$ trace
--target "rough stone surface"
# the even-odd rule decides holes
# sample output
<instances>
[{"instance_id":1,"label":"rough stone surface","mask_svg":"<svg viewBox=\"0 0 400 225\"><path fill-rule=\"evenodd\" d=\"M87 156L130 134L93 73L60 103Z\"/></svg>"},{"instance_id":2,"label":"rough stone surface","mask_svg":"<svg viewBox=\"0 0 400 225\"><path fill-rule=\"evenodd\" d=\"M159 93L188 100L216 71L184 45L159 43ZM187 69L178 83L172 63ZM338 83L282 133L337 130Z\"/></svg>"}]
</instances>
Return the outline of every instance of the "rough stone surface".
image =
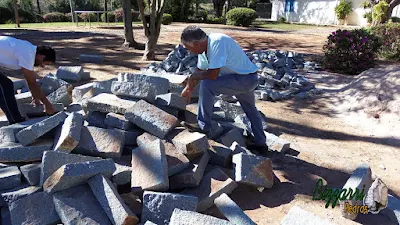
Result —
<instances>
[{"instance_id":1,"label":"rough stone surface","mask_svg":"<svg viewBox=\"0 0 400 225\"><path fill-rule=\"evenodd\" d=\"M46 116L45 109L43 105L35 106L32 104L24 103L22 104L18 104L18 107L20 112L22 116L27 117ZM60 112L64 110L64 105L60 103L56 103L58 104L53 104L53 106L55 110L55 112Z\"/></svg>"},{"instance_id":2,"label":"rough stone surface","mask_svg":"<svg viewBox=\"0 0 400 225\"><path fill-rule=\"evenodd\" d=\"M195 187L199 185L203 177L204 171L208 163L210 158L209 154L206 151L205 153L197 158L191 162L190 163L189 167L182 172L178 174L174 175L169 178L170 180L170 188L173 189L181 189L191 187Z\"/></svg>"},{"instance_id":3,"label":"rough stone surface","mask_svg":"<svg viewBox=\"0 0 400 225\"><path fill-rule=\"evenodd\" d=\"M43 155L41 167L40 183L41 187L48 177L49 177L61 167L66 164L94 161L101 160L101 158L81 155L75 154L70 154L62 152L52 151L46 151Z\"/></svg>"},{"instance_id":4,"label":"rough stone surface","mask_svg":"<svg viewBox=\"0 0 400 225\"><path fill-rule=\"evenodd\" d=\"M385 209L388 203L388 188L384 182L379 178L376 178L374 182L371 185L367 193L363 202L364 204L368 206L369 212L373 213L377 213L383 209Z\"/></svg>"},{"instance_id":5,"label":"rough stone surface","mask_svg":"<svg viewBox=\"0 0 400 225\"><path fill-rule=\"evenodd\" d=\"M3 126L8 126L9 124L9 123L6 116L0 116L0 128L5 127Z\"/></svg>"},{"instance_id":6,"label":"rough stone surface","mask_svg":"<svg viewBox=\"0 0 400 225\"><path fill-rule=\"evenodd\" d=\"M88 183L94 194L100 204L112 223L118 225L125 225L136 224L140 221L136 216L123 201L116 189L109 179L100 174L91 178Z\"/></svg>"},{"instance_id":7,"label":"rough stone surface","mask_svg":"<svg viewBox=\"0 0 400 225\"><path fill-rule=\"evenodd\" d=\"M0 221L2 225L12 225L11 222L10 212L8 207L3 207L0 212L1 216L1 221Z\"/></svg>"},{"instance_id":8,"label":"rough stone surface","mask_svg":"<svg viewBox=\"0 0 400 225\"><path fill-rule=\"evenodd\" d=\"M16 201L11 204L10 208L10 212L11 220L12 224L24 224L37 225L52 224L57 223L60 219L55 209L52 195L44 192L39 192L27 196Z\"/></svg>"},{"instance_id":9,"label":"rough stone surface","mask_svg":"<svg viewBox=\"0 0 400 225\"><path fill-rule=\"evenodd\" d=\"M151 221L159 225L168 225L171 217L175 208L189 211L195 211L198 203L198 198L196 197L178 194L166 193L160 193L148 191L145 191L143 197L143 202L142 221Z\"/></svg>"},{"instance_id":10,"label":"rough stone surface","mask_svg":"<svg viewBox=\"0 0 400 225\"><path fill-rule=\"evenodd\" d=\"M177 109L184 110L186 109L186 100L182 97L179 95L175 93L167 93L169 94L165 94L156 96L155 103L156 104L160 106L165 106Z\"/></svg>"},{"instance_id":11,"label":"rough stone surface","mask_svg":"<svg viewBox=\"0 0 400 225\"><path fill-rule=\"evenodd\" d=\"M84 72L82 67L80 66L60 66L57 71L56 73L56 77L63 80L68 81L80 81L82 78Z\"/></svg>"},{"instance_id":12,"label":"rough stone surface","mask_svg":"<svg viewBox=\"0 0 400 225\"><path fill-rule=\"evenodd\" d=\"M234 224L247 225L256 225L256 223L251 220L235 202L226 194L222 194L220 197L216 198L214 202L217 207L222 214L232 223Z\"/></svg>"},{"instance_id":13,"label":"rough stone surface","mask_svg":"<svg viewBox=\"0 0 400 225\"><path fill-rule=\"evenodd\" d=\"M27 92L23 93L17 94L16 93L15 98L18 104L27 103L31 103L32 101L32 96L31 92Z\"/></svg>"},{"instance_id":14,"label":"rough stone surface","mask_svg":"<svg viewBox=\"0 0 400 225\"><path fill-rule=\"evenodd\" d=\"M52 93L58 89L62 86L69 86L71 85L67 82L63 80L57 78L57 77L50 73L51 74L48 74L41 79L39 81L40 86L46 96Z\"/></svg>"},{"instance_id":15,"label":"rough stone surface","mask_svg":"<svg viewBox=\"0 0 400 225\"><path fill-rule=\"evenodd\" d=\"M83 54L80 54L79 59L79 61L87 63L102 63L104 60L104 56L100 55Z\"/></svg>"},{"instance_id":16,"label":"rough stone surface","mask_svg":"<svg viewBox=\"0 0 400 225\"><path fill-rule=\"evenodd\" d=\"M170 220L170 224L168 225L206 225L204 224L211 225L233 225L233 224L225 220L224 220L207 215L201 214L196 212L188 211L177 209L175 209Z\"/></svg>"},{"instance_id":17,"label":"rough stone surface","mask_svg":"<svg viewBox=\"0 0 400 225\"><path fill-rule=\"evenodd\" d=\"M179 151L177 149L174 145L165 141L163 141L165 148L168 166L168 176L172 176L179 173L183 171L187 168L189 167L190 163L189 159L183 154Z\"/></svg>"},{"instance_id":18,"label":"rough stone surface","mask_svg":"<svg viewBox=\"0 0 400 225\"><path fill-rule=\"evenodd\" d=\"M1 194L1 199L9 205L11 205L11 203L34 193L38 192L42 190L42 188L38 186L31 186L24 185L20 186L16 187L18 188L9 189L5 192Z\"/></svg>"},{"instance_id":19,"label":"rough stone surface","mask_svg":"<svg viewBox=\"0 0 400 225\"><path fill-rule=\"evenodd\" d=\"M85 114L83 107L81 103L73 103L68 106L67 105L66 112L70 113L74 113L73 112L81 114L82 116L86 116L86 112Z\"/></svg>"},{"instance_id":20,"label":"rough stone surface","mask_svg":"<svg viewBox=\"0 0 400 225\"><path fill-rule=\"evenodd\" d=\"M95 83L88 83L83 85L75 87L72 92L72 97L74 102L80 102L85 94L93 90L94 84Z\"/></svg>"},{"instance_id":21,"label":"rough stone surface","mask_svg":"<svg viewBox=\"0 0 400 225\"><path fill-rule=\"evenodd\" d=\"M124 134L120 131L116 129L105 129L94 127L88 126L90 127L83 127L81 130L81 136L80 141L76 148L75 148L74 152L80 154L110 158L115 158L117 159L121 157L123 149L124 141Z\"/></svg>"},{"instance_id":22,"label":"rough stone surface","mask_svg":"<svg viewBox=\"0 0 400 225\"><path fill-rule=\"evenodd\" d=\"M230 148L232 151L232 155L238 154L242 153L250 155L253 155L253 153L247 149L241 146L235 141L234 141L230 147Z\"/></svg>"},{"instance_id":23,"label":"rough stone surface","mask_svg":"<svg viewBox=\"0 0 400 225\"><path fill-rule=\"evenodd\" d=\"M169 87L169 83L168 79L161 77L149 76L140 74L136 74L124 73L123 74L119 74L119 78L123 78L118 81L129 82L130 82L134 83L137 87L141 87L142 90L145 90L154 89L154 97L157 95L164 94L168 93Z\"/></svg>"},{"instance_id":24,"label":"rough stone surface","mask_svg":"<svg viewBox=\"0 0 400 225\"><path fill-rule=\"evenodd\" d=\"M17 137L16 139L16 134L23 129L29 126L48 118L47 116L45 117L41 117L32 119L19 123L6 126L0 128L0 143L13 142L18 142Z\"/></svg>"},{"instance_id":25,"label":"rough stone surface","mask_svg":"<svg viewBox=\"0 0 400 225\"><path fill-rule=\"evenodd\" d=\"M122 115L113 113L108 113L105 118L104 123L108 126L116 128L123 130L129 130L133 128L135 126Z\"/></svg>"},{"instance_id":26,"label":"rough stone surface","mask_svg":"<svg viewBox=\"0 0 400 225\"><path fill-rule=\"evenodd\" d=\"M9 166L11 167L1 168L0 169L0 190L10 189L19 186L21 183L21 173L17 166Z\"/></svg>"},{"instance_id":27,"label":"rough stone surface","mask_svg":"<svg viewBox=\"0 0 400 225\"><path fill-rule=\"evenodd\" d=\"M60 131L56 136L55 140L54 151L58 151L69 152L73 151L78 144L80 140L81 134L81 130L83 126L83 120L84 120L82 115L77 113L71 113L65 120L61 130Z\"/></svg>"},{"instance_id":28,"label":"rough stone surface","mask_svg":"<svg viewBox=\"0 0 400 225\"><path fill-rule=\"evenodd\" d=\"M157 137L146 132L142 134L143 135L138 136L136 142L137 140L137 144L138 146L142 146L144 147L148 144L149 144L154 141L158 139Z\"/></svg>"},{"instance_id":29,"label":"rough stone surface","mask_svg":"<svg viewBox=\"0 0 400 225\"><path fill-rule=\"evenodd\" d=\"M132 110L125 114L125 117L130 121L144 130L160 138L164 138L168 132L172 130L177 124L178 119L173 116L150 104L143 100L141 100L133 106Z\"/></svg>"},{"instance_id":30,"label":"rough stone surface","mask_svg":"<svg viewBox=\"0 0 400 225\"><path fill-rule=\"evenodd\" d=\"M124 114L129 110L133 108L136 103L135 101L123 99L111 94L103 93L102 93L88 100L87 105L87 109L89 112L96 111L107 113L111 112L120 114Z\"/></svg>"},{"instance_id":31,"label":"rough stone surface","mask_svg":"<svg viewBox=\"0 0 400 225\"><path fill-rule=\"evenodd\" d=\"M389 194L388 197L388 201L387 208L381 211L382 213L382 214L386 215L394 222L398 224L400 224L400 200Z\"/></svg>"},{"instance_id":32,"label":"rough stone surface","mask_svg":"<svg viewBox=\"0 0 400 225\"><path fill-rule=\"evenodd\" d=\"M231 161L232 150L226 146L220 143L216 142L212 140L209 140L209 143L210 147L208 150L208 151L210 155L210 164L214 165L218 165L224 167L230 166L229 165Z\"/></svg>"},{"instance_id":33,"label":"rough stone surface","mask_svg":"<svg viewBox=\"0 0 400 225\"><path fill-rule=\"evenodd\" d=\"M88 122L89 126L93 126L101 128L107 128L107 125L105 123L105 119L107 114L102 112L94 111L89 113L88 114L86 120Z\"/></svg>"},{"instance_id":34,"label":"rough stone surface","mask_svg":"<svg viewBox=\"0 0 400 225\"><path fill-rule=\"evenodd\" d=\"M269 133L264 131L264 132L266 136L267 143L266 143L269 149L283 153L290 149L290 143L287 141L274 135L275 134Z\"/></svg>"},{"instance_id":35,"label":"rough stone surface","mask_svg":"<svg viewBox=\"0 0 400 225\"><path fill-rule=\"evenodd\" d=\"M197 212L202 212L206 210L214 205L214 200L222 194L230 194L237 187L237 183L228 176L220 169L216 168L204 176L198 187L190 188L184 190L181 194L192 195L198 197L199 201L197 208Z\"/></svg>"},{"instance_id":36,"label":"rough stone surface","mask_svg":"<svg viewBox=\"0 0 400 225\"><path fill-rule=\"evenodd\" d=\"M320 224L329 225L334 225L327 220L323 219L322 219L311 213L304 210L297 206L295 206L291 208L289 212L280 223L282 225L305 225L303 224L312 225L322 225Z\"/></svg>"},{"instance_id":37,"label":"rough stone surface","mask_svg":"<svg viewBox=\"0 0 400 225\"><path fill-rule=\"evenodd\" d=\"M61 123L64 121L67 116L64 112L59 112L59 113L44 120L25 128L17 133L16 136L18 140L22 145L26 146L30 144L35 140L42 136L56 127Z\"/></svg>"},{"instance_id":38,"label":"rough stone surface","mask_svg":"<svg viewBox=\"0 0 400 225\"><path fill-rule=\"evenodd\" d=\"M29 146L23 146L19 144L15 144L15 143L9 146L1 147L0 148L0 162L29 162L40 161L42 157L44 152L47 151L51 150L53 145L53 141L49 140L43 140L36 142Z\"/></svg>"},{"instance_id":39,"label":"rough stone surface","mask_svg":"<svg viewBox=\"0 0 400 225\"><path fill-rule=\"evenodd\" d=\"M37 164L31 164L25 165L20 167L20 170L24 177L27 182L31 185L38 185L40 182L41 164L39 163Z\"/></svg>"},{"instance_id":40,"label":"rough stone surface","mask_svg":"<svg viewBox=\"0 0 400 225\"><path fill-rule=\"evenodd\" d=\"M65 225L70 225L82 223L84 221L85 224L96 225L111 225L111 223L92 192L88 185L84 184L79 186L68 189L54 194L53 199L54 204L57 212L61 219L61 222Z\"/></svg>"},{"instance_id":41,"label":"rough stone surface","mask_svg":"<svg viewBox=\"0 0 400 225\"><path fill-rule=\"evenodd\" d=\"M369 189L372 183L372 173L370 167L366 164L361 164L353 173L347 181L343 187L343 189L349 190L348 189L350 188L355 191L357 187L358 188L360 192L364 187L365 184L365 190ZM359 205L363 205L363 200L357 201L354 199L350 200L348 199L346 200L339 200L342 216L346 218L351 220L355 220L357 218L358 214L354 213L349 213L346 209L345 211L345 206L346 202L353 206L357 203Z\"/></svg>"},{"instance_id":42,"label":"rough stone surface","mask_svg":"<svg viewBox=\"0 0 400 225\"><path fill-rule=\"evenodd\" d=\"M68 87L69 86L62 86L47 96L47 99L53 104L60 103L66 106L72 103L72 95Z\"/></svg>"},{"instance_id":43,"label":"rough stone surface","mask_svg":"<svg viewBox=\"0 0 400 225\"><path fill-rule=\"evenodd\" d=\"M123 155L120 159L116 160L115 161L116 170L115 171L112 176L112 180L115 184L120 185L124 185L130 183L131 181L132 168L131 163L131 155Z\"/></svg>"},{"instance_id":44,"label":"rough stone surface","mask_svg":"<svg viewBox=\"0 0 400 225\"><path fill-rule=\"evenodd\" d=\"M112 82L117 81L117 78L112 78L112 79L104 81L100 81L96 82L93 83L93 89L94 89L93 93L94 95L98 95L102 93L111 93L111 88Z\"/></svg>"},{"instance_id":45,"label":"rough stone surface","mask_svg":"<svg viewBox=\"0 0 400 225\"><path fill-rule=\"evenodd\" d=\"M204 152L206 152L209 147L208 139L206 135L201 133L195 132L189 132L188 130L179 128L174 130L173 134L178 133L172 138L172 142L179 151L186 155L198 155Z\"/></svg>"},{"instance_id":46,"label":"rough stone surface","mask_svg":"<svg viewBox=\"0 0 400 225\"><path fill-rule=\"evenodd\" d=\"M118 96L120 96L137 99L143 99L149 102L154 102L156 96L155 95L156 90L154 86L142 86L133 82L122 82L116 81L112 83L111 90L112 93Z\"/></svg>"},{"instance_id":47,"label":"rough stone surface","mask_svg":"<svg viewBox=\"0 0 400 225\"><path fill-rule=\"evenodd\" d=\"M233 156L232 160L234 164L235 174L235 181L237 182L259 187L272 188L274 181L274 177L272 161L268 158L253 155L249 155L242 153Z\"/></svg>"},{"instance_id":48,"label":"rough stone surface","mask_svg":"<svg viewBox=\"0 0 400 225\"><path fill-rule=\"evenodd\" d=\"M143 134L143 130L139 129L134 129L136 130L123 131L125 130L120 130L124 135L125 138L123 139L125 140L124 143L125 146L132 145L137 145L137 141L136 141L139 136Z\"/></svg>"},{"instance_id":49,"label":"rough stone surface","mask_svg":"<svg viewBox=\"0 0 400 225\"><path fill-rule=\"evenodd\" d=\"M167 190L169 186L168 173L168 166L165 151L165 147L161 140L156 140L147 145L136 148L132 151L132 169L132 177L131 186L133 191L149 190L154 191L162 191Z\"/></svg>"},{"instance_id":50,"label":"rough stone surface","mask_svg":"<svg viewBox=\"0 0 400 225\"><path fill-rule=\"evenodd\" d=\"M226 146L231 146L235 141L240 145L244 147L246 147L246 145L245 141L243 137L243 133L238 129L232 129L227 133L223 135L220 139L220 143L221 143Z\"/></svg>"},{"instance_id":51,"label":"rough stone surface","mask_svg":"<svg viewBox=\"0 0 400 225\"><path fill-rule=\"evenodd\" d=\"M52 193L64 190L80 185L84 183L89 179L94 176L101 173L107 177L111 177L116 168L115 167L115 163L110 159L104 159L106 160L101 160L85 162L75 163L63 165L46 180L43 185L43 189L48 193Z\"/></svg>"}]
</instances>

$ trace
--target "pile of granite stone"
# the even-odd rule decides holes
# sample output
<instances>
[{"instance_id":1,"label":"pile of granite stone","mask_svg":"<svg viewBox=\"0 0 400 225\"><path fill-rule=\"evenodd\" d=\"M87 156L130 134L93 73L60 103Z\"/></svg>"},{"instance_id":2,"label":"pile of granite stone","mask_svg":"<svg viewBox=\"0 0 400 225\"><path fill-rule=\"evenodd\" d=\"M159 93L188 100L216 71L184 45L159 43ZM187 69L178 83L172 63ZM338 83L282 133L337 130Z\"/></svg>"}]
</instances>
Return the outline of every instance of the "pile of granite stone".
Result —
<instances>
[{"instance_id":1,"label":"pile of granite stone","mask_svg":"<svg viewBox=\"0 0 400 225\"><path fill-rule=\"evenodd\" d=\"M175 77L170 78L126 73L110 80L90 83L73 88L69 81L82 79L81 67L61 67L55 76L50 74L41 79L41 87L58 112L51 116L43 114L43 107L30 105L31 97L30 92L17 94L18 107L27 120L18 124L8 125L4 118L0 124L0 201L2 224L75 224L83 221L87 224L196 224L255 224L229 196L240 183L256 188L272 188L274 181L273 167L271 159L255 155L246 148L246 136L251 135L251 128L245 115L238 105L219 100L215 104L215 120L213 124L216 135L211 139L201 133L189 131L180 125L180 121L196 122L196 115L188 110L186 103L174 90ZM290 148L290 143L266 131L270 150L284 152ZM201 214L215 204L228 220ZM60 79L62 73L69 73L67 77Z\"/></svg>"}]
</instances>

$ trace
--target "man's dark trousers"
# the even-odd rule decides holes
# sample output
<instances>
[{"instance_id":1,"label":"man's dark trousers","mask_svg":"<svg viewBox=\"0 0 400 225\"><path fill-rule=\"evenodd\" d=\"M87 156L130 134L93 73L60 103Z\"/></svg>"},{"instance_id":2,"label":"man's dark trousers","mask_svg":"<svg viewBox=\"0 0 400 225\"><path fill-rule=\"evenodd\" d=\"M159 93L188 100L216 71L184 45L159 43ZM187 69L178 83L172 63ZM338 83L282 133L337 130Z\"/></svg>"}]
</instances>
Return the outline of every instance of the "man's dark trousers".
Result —
<instances>
[{"instance_id":1,"label":"man's dark trousers","mask_svg":"<svg viewBox=\"0 0 400 225\"><path fill-rule=\"evenodd\" d=\"M2 110L5 114L10 124L21 122L25 120L21 115L18 108L14 93L14 86L12 81L4 75L0 73L0 106Z\"/></svg>"}]
</instances>

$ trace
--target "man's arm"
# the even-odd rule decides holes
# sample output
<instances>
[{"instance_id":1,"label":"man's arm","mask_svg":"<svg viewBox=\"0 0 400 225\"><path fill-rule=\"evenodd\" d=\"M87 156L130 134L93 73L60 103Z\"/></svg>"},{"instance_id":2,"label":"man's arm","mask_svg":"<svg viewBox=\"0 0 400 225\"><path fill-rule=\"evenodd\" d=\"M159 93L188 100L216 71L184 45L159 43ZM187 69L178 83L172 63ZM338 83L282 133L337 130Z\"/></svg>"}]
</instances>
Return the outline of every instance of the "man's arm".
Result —
<instances>
[{"instance_id":1,"label":"man's arm","mask_svg":"<svg viewBox=\"0 0 400 225\"><path fill-rule=\"evenodd\" d=\"M196 69L196 70L188 79L186 83L186 87L185 88L182 92L181 96L185 98L186 98L187 102L189 102L193 93L194 89L200 80L208 79L215 80L216 80L219 74L220 70L219 68L217 69L204 70Z\"/></svg>"},{"instance_id":2,"label":"man's arm","mask_svg":"<svg viewBox=\"0 0 400 225\"><path fill-rule=\"evenodd\" d=\"M55 112L53 105L50 103L44 94L36 80L37 79L37 75L35 72L22 68L22 72L27 82L29 88L31 92L32 96L35 100L39 100L44 104L45 108L47 114L54 114Z\"/></svg>"}]
</instances>

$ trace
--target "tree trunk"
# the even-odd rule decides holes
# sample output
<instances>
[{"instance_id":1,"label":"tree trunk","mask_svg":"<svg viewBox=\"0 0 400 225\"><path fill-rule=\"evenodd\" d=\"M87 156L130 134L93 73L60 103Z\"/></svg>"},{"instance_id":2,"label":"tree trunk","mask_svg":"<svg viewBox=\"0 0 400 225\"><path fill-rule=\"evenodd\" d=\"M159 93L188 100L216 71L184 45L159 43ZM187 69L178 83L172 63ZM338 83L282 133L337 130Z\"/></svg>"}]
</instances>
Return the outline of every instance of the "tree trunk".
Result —
<instances>
[{"instance_id":1,"label":"tree trunk","mask_svg":"<svg viewBox=\"0 0 400 225\"><path fill-rule=\"evenodd\" d=\"M17 25L18 28L20 28L20 21L18 11L17 0L15 0L13 1L15 16L15 21Z\"/></svg>"},{"instance_id":2,"label":"tree trunk","mask_svg":"<svg viewBox=\"0 0 400 225\"><path fill-rule=\"evenodd\" d=\"M393 0L389 2L389 8L387 12L386 17L388 19L390 19L392 14L395 7L400 4L400 0Z\"/></svg>"},{"instance_id":3,"label":"tree trunk","mask_svg":"<svg viewBox=\"0 0 400 225\"><path fill-rule=\"evenodd\" d=\"M107 0L104 0L104 4L105 18L105 22L108 22L108 14L107 10L108 12Z\"/></svg>"},{"instance_id":4,"label":"tree trunk","mask_svg":"<svg viewBox=\"0 0 400 225\"><path fill-rule=\"evenodd\" d=\"M41 15L40 1L41 0L37 0L37 4L38 14Z\"/></svg>"},{"instance_id":5,"label":"tree trunk","mask_svg":"<svg viewBox=\"0 0 400 225\"><path fill-rule=\"evenodd\" d=\"M196 10L196 15L198 15L199 8L200 2L200 0L196 0L196 4L195 2L196 7L195 12Z\"/></svg>"},{"instance_id":6,"label":"tree trunk","mask_svg":"<svg viewBox=\"0 0 400 225\"><path fill-rule=\"evenodd\" d=\"M122 0L123 15L124 29L124 36L125 40L122 46L122 47L127 48L129 48L134 47L132 48L137 48L138 44L135 42L133 34L132 20L131 5L130 0Z\"/></svg>"},{"instance_id":7,"label":"tree trunk","mask_svg":"<svg viewBox=\"0 0 400 225\"><path fill-rule=\"evenodd\" d=\"M224 0L213 0L214 9L216 13L216 17L218 17L218 18L222 16L223 7L225 2Z\"/></svg>"},{"instance_id":8,"label":"tree trunk","mask_svg":"<svg viewBox=\"0 0 400 225\"><path fill-rule=\"evenodd\" d=\"M69 1L71 12L72 21L73 23L78 21L78 19L75 13L75 9L73 4L72 1L73 0L69 0Z\"/></svg>"},{"instance_id":9,"label":"tree trunk","mask_svg":"<svg viewBox=\"0 0 400 225\"><path fill-rule=\"evenodd\" d=\"M228 0L227 3L227 13L232 7L232 0Z\"/></svg>"}]
</instances>

